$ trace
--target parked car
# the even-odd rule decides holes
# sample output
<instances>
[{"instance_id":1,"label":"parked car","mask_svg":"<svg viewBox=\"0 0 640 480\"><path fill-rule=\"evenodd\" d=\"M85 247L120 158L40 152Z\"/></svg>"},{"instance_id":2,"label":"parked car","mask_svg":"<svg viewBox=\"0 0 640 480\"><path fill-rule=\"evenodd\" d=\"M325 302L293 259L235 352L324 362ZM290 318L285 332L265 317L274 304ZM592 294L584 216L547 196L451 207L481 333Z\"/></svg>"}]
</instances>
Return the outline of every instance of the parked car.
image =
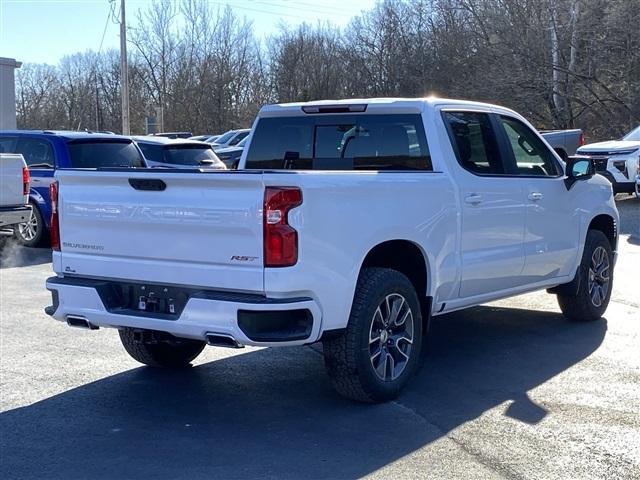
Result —
<instances>
[{"instance_id":1,"label":"parked car","mask_svg":"<svg viewBox=\"0 0 640 480\"><path fill-rule=\"evenodd\" d=\"M600 318L609 302L618 236L619 215L607 180L595 174L589 159L570 158L565 165L523 116L505 108L477 102L431 99L379 99L263 106L240 164L242 171L174 173L150 169L134 178L122 172L60 171L55 189L60 209L55 212L63 242L54 246L53 264L56 275L47 281L53 302L45 312L68 325L90 329L117 327L124 347L134 359L151 366L172 367L188 365L208 344L225 347L302 345L322 341L326 368L336 390L349 398L367 402L386 401L396 396L416 369L429 317L544 288L557 295L562 313L571 320L590 321ZM102 205L119 205L106 215Z\"/></svg>"},{"instance_id":2,"label":"parked car","mask_svg":"<svg viewBox=\"0 0 640 480\"><path fill-rule=\"evenodd\" d=\"M212 146L204 142L189 140L172 139L160 137L137 136L133 138L143 153L148 167L179 168L187 168L192 167L212 169L226 169L224 163L220 161L214 152Z\"/></svg>"},{"instance_id":3,"label":"parked car","mask_svg":"<svg viewBox=\"0 0 640 480\"><path fill-rule=\"evenodd\" d=\"M207 142L211 141L212 137L214 140L219 137L219 135L205 134L206 135L201 135L189 137L188 139L190 140L203 141L207 141Z\"/></svg>"},{"instance_id":4,"label":"parked car","mask_svg":"<svg viewBox=\"0 0 640 480\"><path fill-rule=\"evenodd\" d=\"M614 140L589 144L579 148L578 153L589 157L593 160L597 172L605 177L611 182L614 193L633 193L636 189L636 178L640 173L640 125L627 134L620 140Z\"/></svg>"},{"instance_id":5,"label":"parked car","mask_svg":"<svg viewBox=\"0 0 640 480\"><path fill-rule=\"evenodd\" d=\"M7 228L16 228L18 224L27 222L31 216L31 207L29 204L29 191L30 177L28 169L22 155L0 153L0 233L5 234L13 234L13 230L7 230Z\"/></svg>"},{"instance_id":6,"label":"parked car","mask_svg":"<svg viewBox=\"0 0 640 480\"><path fill-rule=\"evenodd\" d=\"M576 154L577 150L580 146L584 145L585 141L584 135L581 129L571 129L569 130L554 130L540 131L541 135L558 154L562 160L566 161L568 157Z\"/></svg>"},{"instance_id":7,"label":"parked car","mask_svg":"<svg viewBox=\"0 0 640 480\"><path fill-rule=\"evenodd\" d=\"M215 150L223 148L231 147L236 145L242 140L249 135L251 129L241 129L239 130L230 130L222 135L212 144Z\"/></svg>"},{"instance_id":8,"label":"parked car","mask_svg":"<svg viewBox=\"0 0 640 480\"><path fill-rule=\"evenodd\" d=\"M172 139L183 138L183 139L187 139L193 136L192 132L161 132L159 133L154 133L149 135L151 136L164 137Z\"/></svg>"},{"instance_id":9,"label":"parked car","mask_svg":"<svg viewBox=\"0 0 640 480\"><path fill-rule=\"evenodd\" d=\"M216 154L221 161L230 169L237 169L245 145L249 137L245 137L244 139L239 142L236 146L232 147L221 148L216 151Z\"/></svg>"},{"instance_id":10,"label":"parked car","mask_svg":"<svg viewBox=\"0 0 640 480\"><path fill-rule=\"evenodd\" d=\"M0 131L0 152L21 153L30 171L31 183L29 202L32 207L32 215L28 223L20 224L16 231L16 237L19 242L27 246L42 246L47 244L49 237L51 206L49 194L49 186L56 170L67 168L130 167L145 167L143 156L130 138L118 135L87 132L20 130Z\"/></svg>"}]
</instances>

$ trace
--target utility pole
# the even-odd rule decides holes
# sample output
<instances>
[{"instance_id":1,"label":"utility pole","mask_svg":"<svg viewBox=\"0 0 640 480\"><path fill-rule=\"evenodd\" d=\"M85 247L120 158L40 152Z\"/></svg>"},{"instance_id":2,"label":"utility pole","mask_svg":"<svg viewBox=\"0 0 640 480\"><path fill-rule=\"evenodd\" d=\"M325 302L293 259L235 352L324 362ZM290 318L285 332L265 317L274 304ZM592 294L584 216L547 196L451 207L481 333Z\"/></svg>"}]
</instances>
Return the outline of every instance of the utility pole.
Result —
<instances>
[{"instance_id":1,"label":"utility pole","mask_svg":"<svg viewBox=\"0 0 640 480\"><path fill-rule=\"evenodd\" d=\"M120 40L121 72L121 88L122 110L122 135L130 135L129 106L129 95L128 72L127 52L126 41L126 30L125 7L125 0L121 0Z\"/></svg>"}]
</instances>

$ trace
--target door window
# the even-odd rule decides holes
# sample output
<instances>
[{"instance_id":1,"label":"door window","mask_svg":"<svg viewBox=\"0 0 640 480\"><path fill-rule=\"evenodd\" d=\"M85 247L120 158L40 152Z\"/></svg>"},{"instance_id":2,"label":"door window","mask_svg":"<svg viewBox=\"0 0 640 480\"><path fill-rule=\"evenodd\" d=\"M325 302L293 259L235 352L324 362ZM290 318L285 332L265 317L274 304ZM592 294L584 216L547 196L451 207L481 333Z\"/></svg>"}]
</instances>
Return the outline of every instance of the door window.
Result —
<instances>
[{"instance_id":1,"label":"door window","mask_svg":"<svg viewBox=\"0 0 640 480\"><path fill-rule=\"evenodd\" d=\"M473 173L481 175L502 175L506 173L501 157L489 114L481 112L470 112L444 111L443 115L458 161L462 167Z\"/></svg>"},{"instance_id":2,"label":"door window","mask_svg":"<svg viewBox=\"0 0 640 480\"><path fill-rule=\"evenodd\" d=\"M17 142L17 138L13 137L0 137L0 153L16 153L16 150L15 150Z\"/></svg>"},{"instance_id":3,"label":"door window","mask_svg":"<svg viewBox=\"0 0 640 480\"><path fill-rule=\"evenodd\" d=\"M22 154L26 163L31 169L44 168L54 168L54 156L52 146L48 141L35 138L20 138L17 143L16 152Z\"/></svg>"},{"instance_id":4,"label":"door window","mask_svg":"<svg viewBox=\"0 0 640 480\"><path fill-rule=\"evenodd\" d=\"M506 116L500 116L500 121L503 127L513 152L515 163L515 174L525 176L548 176L555 177L559 175L559 171L558 166L553 154L540 139L530 128L520 121L514 118Z\"/></svg>"},{"instance_id":5,"label":"door window","mask_svg":"<svg viewBox=\"0 0 640 480\"><path fill-rule=\"evenodd\" d=\"M229 145L234 146L236 145L246 137L248 136L249 132L250 131L244 131L246 132L241 132L229 142Z\"/></svg>"}]
</instances>

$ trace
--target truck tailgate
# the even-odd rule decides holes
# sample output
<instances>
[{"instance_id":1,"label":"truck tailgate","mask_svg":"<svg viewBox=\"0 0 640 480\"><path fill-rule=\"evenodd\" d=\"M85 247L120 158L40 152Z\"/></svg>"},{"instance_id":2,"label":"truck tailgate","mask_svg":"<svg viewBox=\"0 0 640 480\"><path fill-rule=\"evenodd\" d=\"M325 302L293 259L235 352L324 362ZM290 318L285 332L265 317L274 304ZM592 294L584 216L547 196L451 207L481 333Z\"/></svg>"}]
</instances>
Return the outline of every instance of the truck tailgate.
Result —
<instances>
[{"instance_id":1,"label":"truck tailgate","mask_svg":"<svg viewBox=\"0 0 640 480\"><path fill-rule=\"evenodd\" d=\"M26 165L21 154L0 154L0 207L24 205L28 203L28 196L24 195L23 176L23 169Z\"/></svg>"},{"instance_id":2,"label":"truck tailgate","mask_svg":"<svg viewBox=\"0 0 640 480\"><path fill-rule=\"evenodd\" d=\"M59 212L61 252L54 256L54 269L59 273L83 276L170 284L257 293L263 292L263 249L262 210L264 187L261 172L233 172L191 173L163 171L61 171L56 174L59 185Z\"/></svg>"}]
</instances>

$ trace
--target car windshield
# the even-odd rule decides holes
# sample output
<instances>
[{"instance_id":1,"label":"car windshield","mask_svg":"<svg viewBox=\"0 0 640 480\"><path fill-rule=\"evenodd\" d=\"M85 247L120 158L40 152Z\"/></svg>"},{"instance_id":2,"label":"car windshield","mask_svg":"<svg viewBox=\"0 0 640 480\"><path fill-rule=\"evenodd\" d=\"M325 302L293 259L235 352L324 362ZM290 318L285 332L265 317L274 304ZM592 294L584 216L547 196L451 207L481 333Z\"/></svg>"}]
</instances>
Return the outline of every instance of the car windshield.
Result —
<instances>
[{"instance_id":1,"label":"car windshield","mask_svg":"<svg viewBox=\"0 0 640 480\"><path fill-rule=\"evenodd\" d=\"M216 164L220 161L210 147L198 145L188 145L163 146L163 154L161 162L171 164L189 166L195 166Z\"/></svg>"},{"instance_id":2,"label":"car windshield","mask_svg":"<svg viewBox=\"0 0 640 480\"><path fill-rule=\"evenodd\" d=\"M623 137L623 140L630 141L640 141L640 125Z\"/></svg>"},{"instance_id":3,"label":"car windshield","mask_svg":"<svg viewBox=\"0 0 640 480\"><path fill-rule=\"evenodd\" d=\"M227 142L234 136L236 132L234 131L228 131L217 138L215 142L221 144L223 144Z\"/></svg>"},{"instance_id":4,"label":"car windshield","mask_svg":"<svg viewBox=\"0 0 640 480\"><path fill-rule=\"evenodd\" d=\"M124 140L79 140L73 141L68 144L72 168L126 167L145 167L144 159L136 147L133 142Z\"/></svg>"}]
</instances>

